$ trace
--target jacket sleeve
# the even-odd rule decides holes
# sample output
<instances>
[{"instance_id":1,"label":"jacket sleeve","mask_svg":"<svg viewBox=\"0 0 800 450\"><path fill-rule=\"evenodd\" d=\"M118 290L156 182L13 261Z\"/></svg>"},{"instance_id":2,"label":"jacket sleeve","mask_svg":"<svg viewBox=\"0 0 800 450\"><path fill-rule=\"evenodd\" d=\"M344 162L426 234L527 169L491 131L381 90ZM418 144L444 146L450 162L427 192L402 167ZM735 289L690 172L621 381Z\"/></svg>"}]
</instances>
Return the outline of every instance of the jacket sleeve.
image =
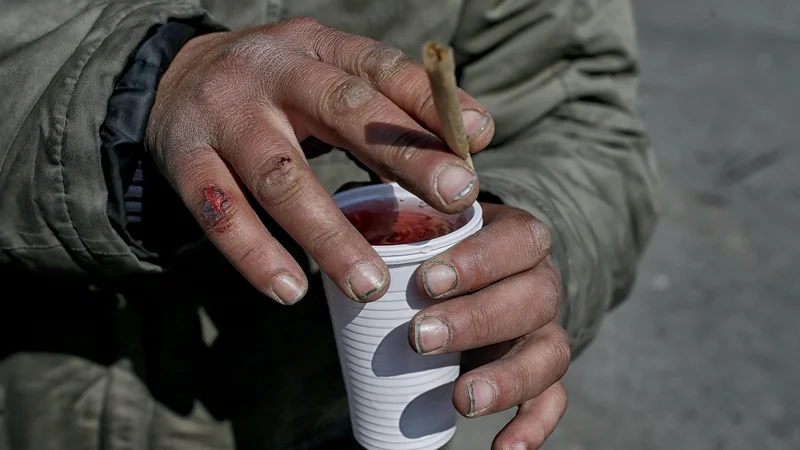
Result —
<instances>
[{"instance_id":1,"label":"jacket sleeve","mask_svg":"<svg viewBox=\"0 0 800 450\"><path fill-rule=\"evenodd\" d=\"M115 83L130 57L152 28L170 21L192 21L212 29L217 27L194 1L92 1L88 0L48 1L7 0L0 3L0 115L0 225L0 266L53 273L107 276L159 271L159 267L139 259L110 223L107 213L108 194L101 161L101 130Z\"/></svg>"},{"instance_id":2,"label":"jacket sleeve","mask_svg":"<svg viewBox=\"0 0 800 450\"><path fill-rule=\"evenodd\" d=\"M594 337L605 312L625 298L632 286L638 262L656 222L657 175L648 137L635 109L638 65L630 0L506 0L500 1L466 0L462 24L453 44L461 61L460 85L485 105L493 115L497 125L495 138L490 148L476 156L475 164L480 176L482 189L500 198L506 204L528 210L548 226L552 237L552 255L562 275L563 301L559 319L568 331L575 355Z\"/></svg>"}]
</instances>

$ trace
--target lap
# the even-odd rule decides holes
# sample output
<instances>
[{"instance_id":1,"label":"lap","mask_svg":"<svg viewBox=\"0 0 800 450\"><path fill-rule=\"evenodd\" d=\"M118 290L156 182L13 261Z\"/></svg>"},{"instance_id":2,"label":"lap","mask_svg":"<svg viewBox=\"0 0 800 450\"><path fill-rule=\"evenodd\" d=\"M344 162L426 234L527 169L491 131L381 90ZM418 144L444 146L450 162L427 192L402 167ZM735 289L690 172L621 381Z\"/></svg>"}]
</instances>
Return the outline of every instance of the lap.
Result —
<instances>
[{"instance_id":1,"label":"lap","mask_svg":"<svg viewBox=\"0 0 800 450\"><path fill-rule=\"evenodd\" d=\"M4 393L5 402L2 423L8 448L23 450L30 449L53 449L86 450L100 449L151 450L174 450L188 448L204 450L233 449L231 428L229 423L214 420L198 402L188 415L178 415L154 399L140 379L131 370L130 361L120 360L109 367L71 354L38 353L16 353L0 361L0 385Z\"/></svg>"},{"instance_id":2,"label":"lap","mask_svg":"<svg viewBox=\"0 0 800 450\"><path fill-rule=\"evenodd\" d=\"M87 291L83 297L64 294L64 284L52 283L54 292L40 292L33 300L16 305L13 314L21 333L7 338L19 347L0 356L0 450L9 447L15 450L41 449L83 449L168 450L186 448L216 450L236 448L240 450L271 448L324 449L358 449L347 433L346 402L325 302L319 286L311 286L309 297L291 309L248 297L250 291L231 289L232 283L219 283L213 286L180 282L155 294L147 290L124 297L113 292ZM459 430L447 449L486 448L505 421L459 418ZM207 309L218 329L205 337L199 313L201 306ZM294 447L290 444L299 438L315 441Z\"/></svg>"}]
</instances>

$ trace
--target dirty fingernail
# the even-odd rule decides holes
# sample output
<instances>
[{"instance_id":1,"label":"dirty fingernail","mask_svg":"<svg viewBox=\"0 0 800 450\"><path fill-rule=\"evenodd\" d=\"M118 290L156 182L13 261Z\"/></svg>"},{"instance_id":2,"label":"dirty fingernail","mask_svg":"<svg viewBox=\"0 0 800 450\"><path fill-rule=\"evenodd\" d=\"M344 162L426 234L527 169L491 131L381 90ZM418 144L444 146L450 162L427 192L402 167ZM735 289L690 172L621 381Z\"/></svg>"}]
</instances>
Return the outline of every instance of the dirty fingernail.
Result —
<instances>
[{"instance_id":1,"label":"dirty fingernail","mask_svg":"<svg viewBox=\"0 0 800 450\"><path fill-rule=\"evenodd\" d=\"M362 301L366 301L382 289L387 281L387 278L382 271L375 266L369 263L363 263L354 267L348 275L347 282L351 290L358 300Z\"/></svg>"},{"instance_id":2,"label":"dirty fingernail","mask_svg":"<svg viewBox=\"0 0 800 450\"><path fill-rule=\"evenodd\" d=\"M423 284L425 289L429 296L435 298L444 294L455 288L457 281L457 274L452 268L444 264L433 264L425 269L423 273Z\"/></svg>"},{"instance_id":3,"label":"dirty fingernail","mask_svg":"<svg viewBox=\"0 0 800 450\"><path fill-rule=\"evenodd\" d=\"M470 410L467 416L470 416L480 412L488 408L493 404L495 396L494 388L485 381L475 380L468 383L467 388L470 401Z\"/></svg>"},{"instance_id":4,"label":"dirty fingernail","mask_svg":"<svg viewBox=\"0 0 800 450\"><path fill-rule=\"evenodd\" d=\"M439 319L434 317L425 317L416 322L416 341L417 353L422 354L426 354L438 351L443 349L449 340L449 329L445 323Z\"/></svg>"},{"instance_id":5,"label":"dirty fingernail","mask_svg":"<svg viewBox=\"0 0 800 450\"><path fill-rule=\"evenodd\" d=\"M470 109L462 111L462 118L464 125L466 134L469 139L481 133L485 129L488 124L490 119L488 115L482 113L476 110Z\"/></svg>"},{"instance_id":6,"label":"dirty fingernail","mask_svg":"<svg viewBox=\"0 0 800 450\"><path fill-rule=\"evenodd\" d=\"M437 191L442 200L447 204L457 201L469 194L473 187L477 178L475 174L466 168L459 165L451 164L441 169L436 179Z\"/></svg>"},{"instance_id":7,"label":"dirty fingernail","mask_svg":"<svg viewBox=\"0 0 800 450\"><path fill-rule=\"evenodd\" d=\"M299 280L288 274L281 274L274 278L270 285L269 290L278 301L286 305L292 305L301 299L305 293L302 284L297 281Z\"/></svg>"}]
</instances>

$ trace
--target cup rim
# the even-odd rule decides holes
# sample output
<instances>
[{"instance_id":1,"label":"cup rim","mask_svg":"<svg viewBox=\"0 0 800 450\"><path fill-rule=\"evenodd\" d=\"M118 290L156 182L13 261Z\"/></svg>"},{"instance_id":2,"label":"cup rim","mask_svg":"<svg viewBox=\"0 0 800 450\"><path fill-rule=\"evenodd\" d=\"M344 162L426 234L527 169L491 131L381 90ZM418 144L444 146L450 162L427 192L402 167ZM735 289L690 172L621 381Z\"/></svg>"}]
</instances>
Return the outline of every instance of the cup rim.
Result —
<instances>
[{"instance_id":1,"label":"cup rim","mask_svg":"<svg viewBox=\"0 0 800 450\"><path fill-rule=\"evenodd\" d=\"M372 245L373 249L383 258L400 259L407 259L411 262L421 259L427 259L434 252L451 246L459 242L475 232L482 226L482 208L477 201L460 215L470 215L467 223L458 229L446 235L432 239L409 244L387 245ZM396 182L362 186L335 194L333 198L338 207L343 208L367 201L384 199L393 197L394 198L421 202L422 200L396 183Z\"/></svg>"}]
</instances>

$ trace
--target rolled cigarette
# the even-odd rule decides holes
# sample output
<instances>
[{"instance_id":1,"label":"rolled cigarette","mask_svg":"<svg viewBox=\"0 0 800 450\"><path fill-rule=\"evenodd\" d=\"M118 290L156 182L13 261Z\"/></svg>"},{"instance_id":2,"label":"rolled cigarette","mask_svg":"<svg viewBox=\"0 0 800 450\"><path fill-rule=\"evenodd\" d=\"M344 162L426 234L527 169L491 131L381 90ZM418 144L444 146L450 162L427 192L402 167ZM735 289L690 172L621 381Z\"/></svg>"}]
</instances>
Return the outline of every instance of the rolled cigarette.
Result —
<instances>
[{"instance_id":1,"label":"rolled cigarette","mask_svg":"<svg viewBox=\"0 0 800 450\"><path fill-rule=\"evenodd\" d=\"M449 148L457 155L466 161L469 166L473 167L471 156L469 150L469 145L464 126L460 107L458 101L458 90L456 82L454 57L452 48L444 44L436 42L425 42L423 49L423 63L430 81L435 106L440 120L445 141Z\"/></svg>"}]
</instances>

